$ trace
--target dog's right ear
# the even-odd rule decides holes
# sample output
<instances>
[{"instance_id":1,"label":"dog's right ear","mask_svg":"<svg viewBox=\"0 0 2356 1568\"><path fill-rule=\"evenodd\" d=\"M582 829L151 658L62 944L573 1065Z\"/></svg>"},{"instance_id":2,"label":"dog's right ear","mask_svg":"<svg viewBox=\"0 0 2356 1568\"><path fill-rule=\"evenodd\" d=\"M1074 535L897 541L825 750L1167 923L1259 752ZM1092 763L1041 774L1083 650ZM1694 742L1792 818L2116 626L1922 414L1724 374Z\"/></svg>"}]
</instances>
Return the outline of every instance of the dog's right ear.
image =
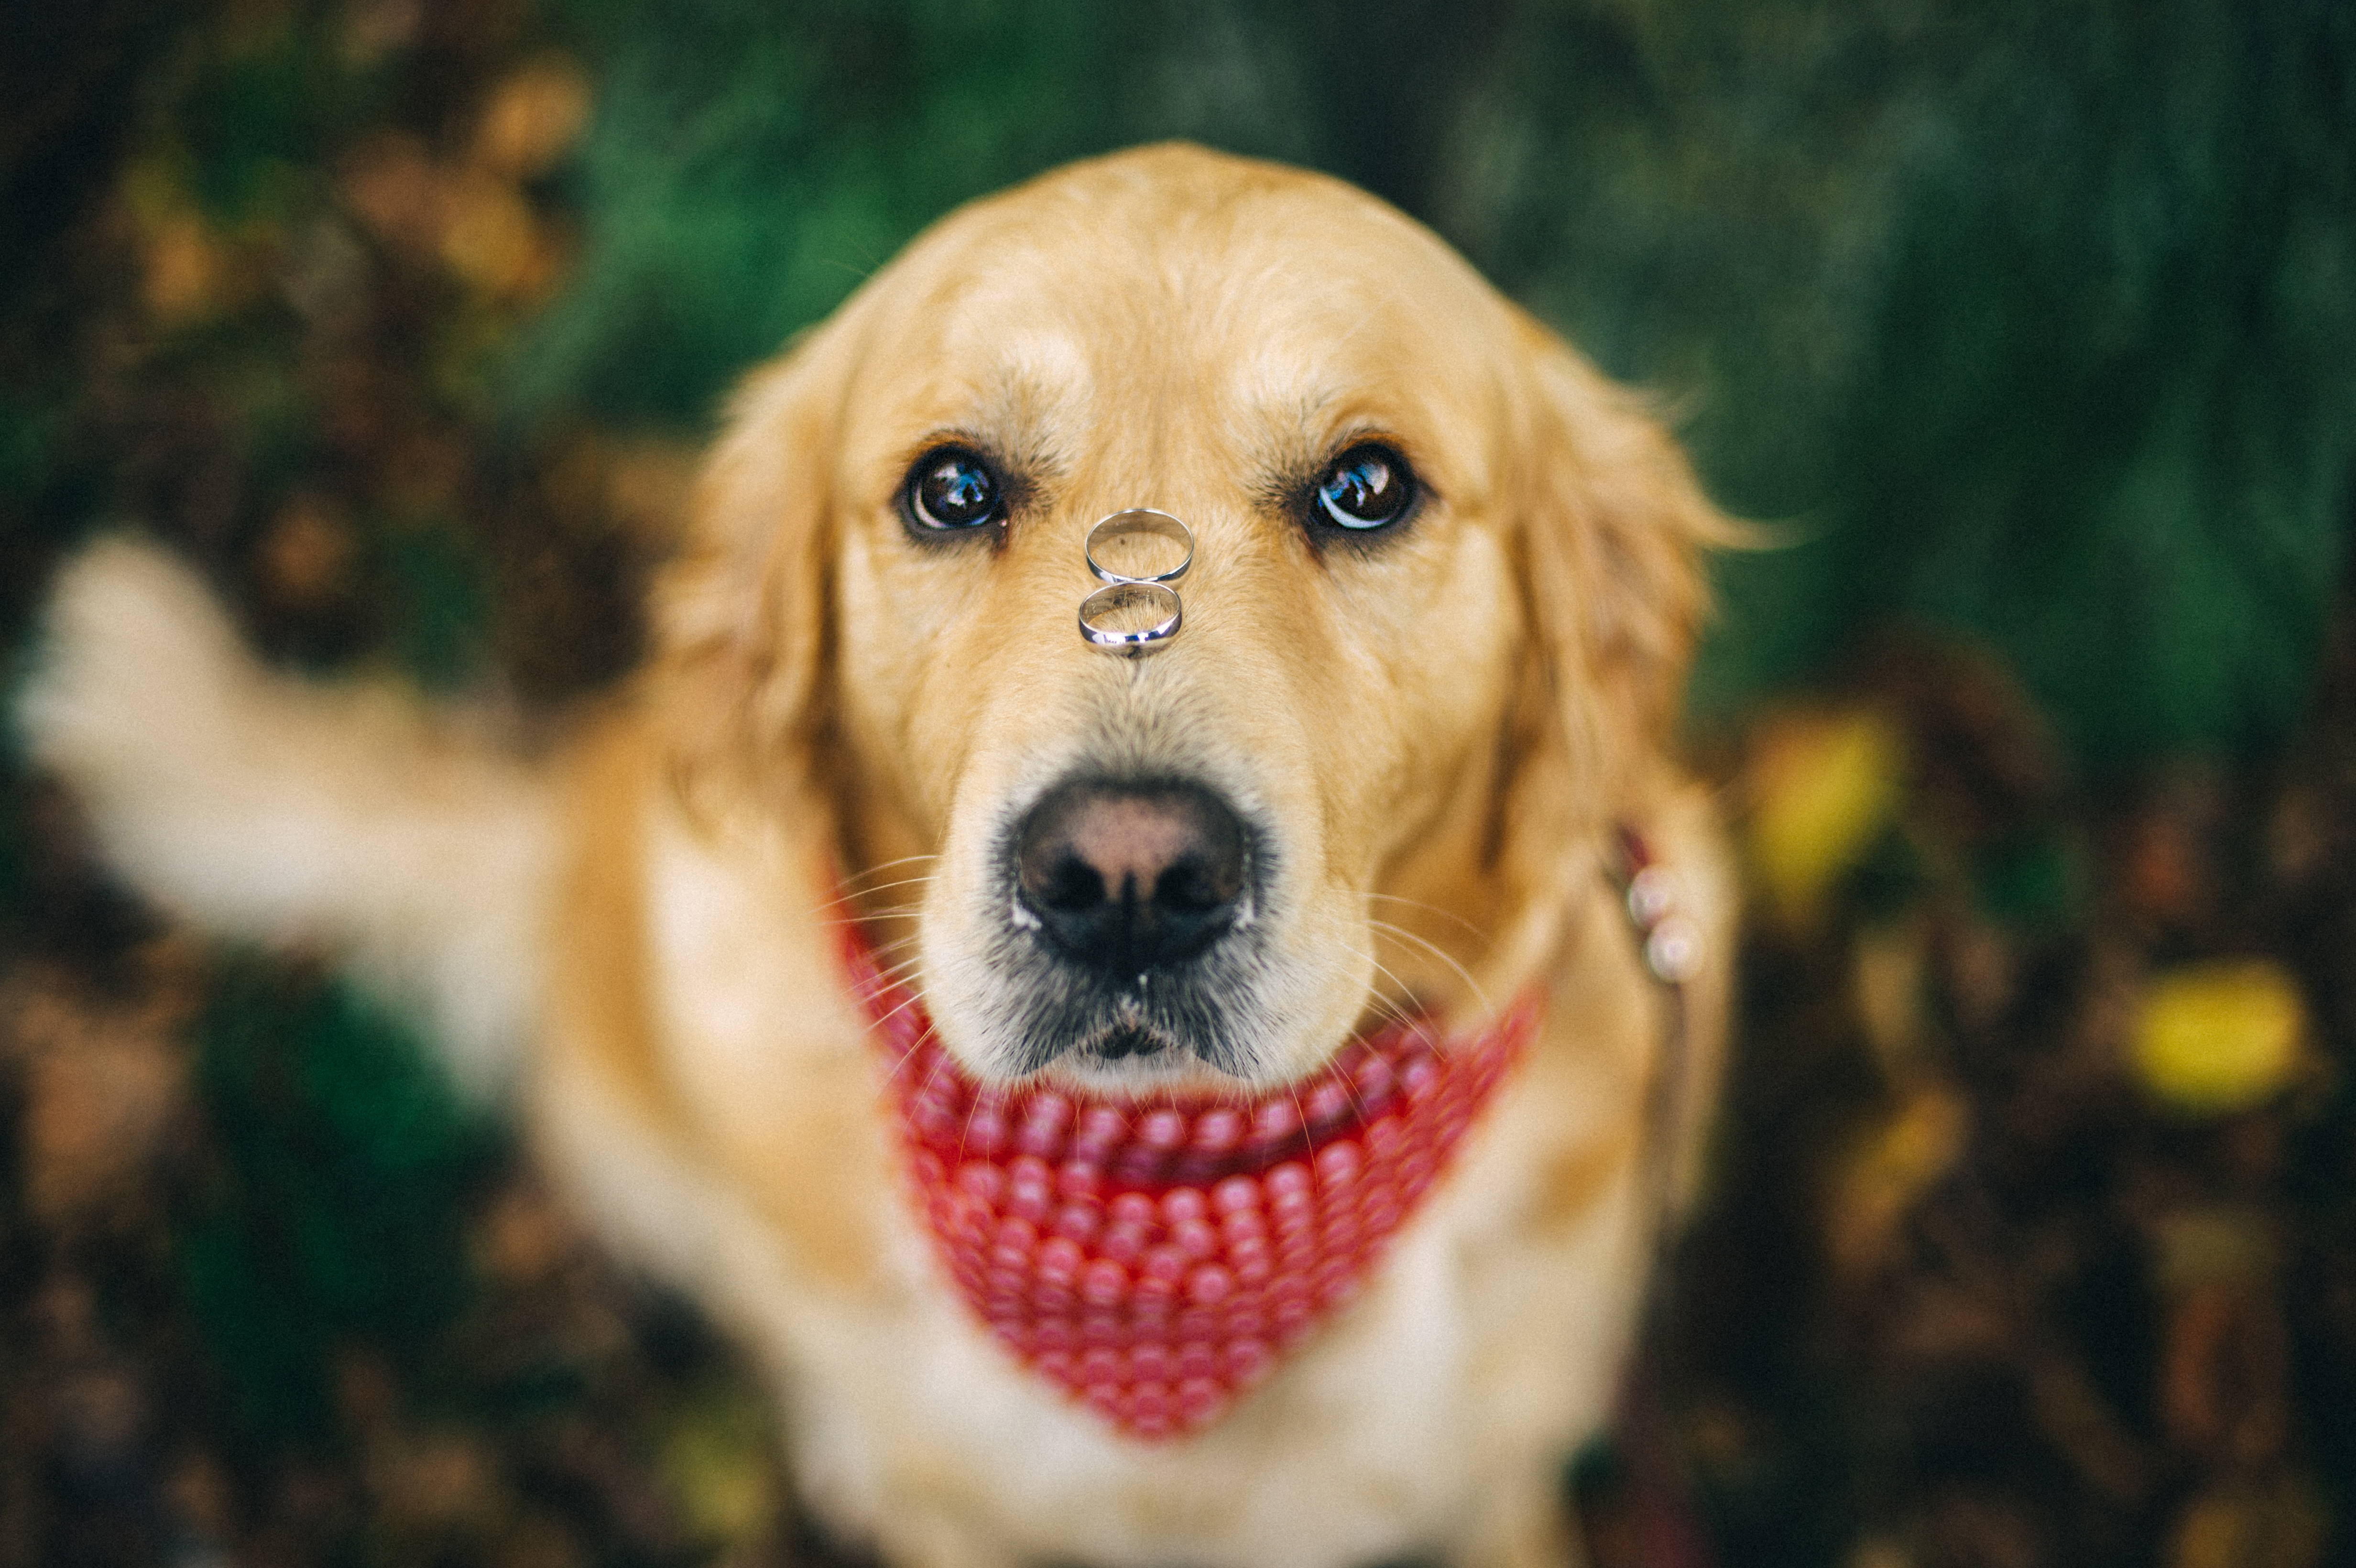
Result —
<instances>
[{"instance_id":1,"label":"dog's right ear","mask_svg":"<svg viewBox=\"0 0 2356 1568\"><path fill-rule=\"evenodd\" d=\"M841 315L809 333L786 357L751 376L732 401L724 432L705 461L683 549L657 584L654 714L673 775L688 802L700 812L717 811L724 802L774 801L809 784L812 747L820 726L830 603L827 574L833 510L832 452L851 335Z\"/></svg>"}]
</instances>

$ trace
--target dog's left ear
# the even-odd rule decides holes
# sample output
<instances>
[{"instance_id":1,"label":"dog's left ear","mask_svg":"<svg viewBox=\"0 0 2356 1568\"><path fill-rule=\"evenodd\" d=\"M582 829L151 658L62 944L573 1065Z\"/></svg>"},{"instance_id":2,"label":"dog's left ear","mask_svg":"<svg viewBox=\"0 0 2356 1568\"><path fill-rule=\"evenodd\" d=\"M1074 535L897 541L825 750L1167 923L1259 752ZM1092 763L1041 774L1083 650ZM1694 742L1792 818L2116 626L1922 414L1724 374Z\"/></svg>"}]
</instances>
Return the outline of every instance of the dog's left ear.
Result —
<instances>
[{"instance_id":1,"label":"dog's left ear","mask_svg":"<svg viewBox=\"0 0 2356 1568\"><path fill-rule=\"evenodd\" d=\"M1631 810L1651 763L1670 746L1697 629L1708 605L1701 558L1708 547L1738 544L1744 535L1707 500L1684 453L1659 420L1634 393L1608 380L1535 320L1516 323L1526 350L1518 435L1524 463L1516 505L1527 622L1534 631L1537 668L1547 688L1547 717L1570 767L1570 783L1581 815Z\"/></svg>"},{"instance_id":2,"label":"dog's left ear","mask_svg":"<svg viewBox=\"0 0 2356 1568\"><path fill-rule=\"evenodd\" d=\"M831 522L831 451L851 334L849 307L744 383L731 404L727 432L712 451L697 487L685 548L659 581L656 597L656 717L676 782L691 806L703 813L728 800L776 807L807 784L820 728L830 606L825 571Z\"/></svg>"}]
</instances>

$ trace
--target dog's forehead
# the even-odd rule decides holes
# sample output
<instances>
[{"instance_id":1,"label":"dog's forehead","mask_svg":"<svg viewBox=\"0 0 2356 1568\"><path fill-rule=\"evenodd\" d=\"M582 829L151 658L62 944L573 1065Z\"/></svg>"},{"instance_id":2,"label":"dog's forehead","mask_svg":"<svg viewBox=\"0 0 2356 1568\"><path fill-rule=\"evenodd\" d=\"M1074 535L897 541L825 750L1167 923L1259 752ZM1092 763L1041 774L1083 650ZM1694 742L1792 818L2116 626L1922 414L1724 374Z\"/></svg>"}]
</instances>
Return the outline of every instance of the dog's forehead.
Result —
<instances>
[{"instance_id":1,"label":"dog's forehead","mask_svg":"<svg viewBox=\"0 0 2356 1568\"><path fill-rule=\"evenodd\" d=\"M877 390L917 418L1032 423L1128 393L1173 410L1216 403L1311 424L1399 416L1420 405L1460 409L1483 402L1510 330L1501 300L1451 250L1393 210L1338 183L1293 175L1270 179L1262 165L1205 156L1179 159L1173 178L1050 181L958 215L921 240L878 293L869 366L883 380Z\"/></svg>"}]
</instances>

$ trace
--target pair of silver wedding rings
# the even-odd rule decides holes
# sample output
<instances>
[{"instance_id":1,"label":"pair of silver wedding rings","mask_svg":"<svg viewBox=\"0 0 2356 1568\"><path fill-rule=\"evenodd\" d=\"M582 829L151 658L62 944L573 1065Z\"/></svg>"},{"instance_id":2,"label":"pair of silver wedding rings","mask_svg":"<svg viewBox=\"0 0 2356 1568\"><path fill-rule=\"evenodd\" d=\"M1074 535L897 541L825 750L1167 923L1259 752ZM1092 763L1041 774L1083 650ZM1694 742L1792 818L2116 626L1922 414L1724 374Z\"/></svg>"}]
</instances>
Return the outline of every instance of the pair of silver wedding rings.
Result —
<instances>
[{"instance_id":1,"label":"pair of silver wedding rings","mask_svg":"<svg viewBox=\"0 0 2356 1568\"><path fill-rule=\"evenodd\" d=\"M1173 515L1148 508L1132 508L1110 514L1092 526L1083 544L1089 572L1105 585L1089 593L1078 608L1078 625L1082 638L1101 650L1132 657L1158 650L1176 636L1183 624L1183 603L1173 584L1186 574L1194 558L1194 539L1188 526ZM1139 535L1157 536L1177 545L1183 553L1174 567L1150 576L1114 571L1099 559L1099 549L1118 539ZM1147 624L1121 629L1116 623L1132 622L1139 610L1155 618Z\"/></svg>"}]
</instances>

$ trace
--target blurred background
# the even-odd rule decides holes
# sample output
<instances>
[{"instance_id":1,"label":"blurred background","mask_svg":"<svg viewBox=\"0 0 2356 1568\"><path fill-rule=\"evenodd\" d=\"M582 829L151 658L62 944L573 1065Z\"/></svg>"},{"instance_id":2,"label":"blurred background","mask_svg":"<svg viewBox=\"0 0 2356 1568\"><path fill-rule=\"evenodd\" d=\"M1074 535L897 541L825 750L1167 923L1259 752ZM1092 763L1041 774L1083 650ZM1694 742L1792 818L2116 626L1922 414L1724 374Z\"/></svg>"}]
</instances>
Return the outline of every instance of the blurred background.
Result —
<instances>
[{"instance_id":1,"label":"blurred background","mask_svg":"<svg viewBox=\"0 0 2356 1568\"><path fill-rule=\"evenodd\" d=\"M2356 1565L2356 646L2345 545L2356 497L2356 12L2336 0L2237 4L1887 0L1457 0L1454 5L951 0L83 0L0 14L0 657L20 673L48 570L94 529L139 527L197 560L274 660L322 673L392 669L547 734L633 664L637 599L725 389L948 207L1075 156L1171 135L1330 169L1401 205L1675 418L1720 505L1771 526L1781 547L1719 562L1721 612L1694 680L1691 744L1739 816L1753 901L1737 1072L1708 1206L1672 1272L1626 1422L1570 1474L1603 1568ZM70 802L0 752L0 1564L837 1563L787 1499L763 1400L689 1308L617 1274L575 1234L498 1121L457 1104L404 1026L311 958L220 950L164 928L95 874Z\"/></svg>"}]
</instances>

